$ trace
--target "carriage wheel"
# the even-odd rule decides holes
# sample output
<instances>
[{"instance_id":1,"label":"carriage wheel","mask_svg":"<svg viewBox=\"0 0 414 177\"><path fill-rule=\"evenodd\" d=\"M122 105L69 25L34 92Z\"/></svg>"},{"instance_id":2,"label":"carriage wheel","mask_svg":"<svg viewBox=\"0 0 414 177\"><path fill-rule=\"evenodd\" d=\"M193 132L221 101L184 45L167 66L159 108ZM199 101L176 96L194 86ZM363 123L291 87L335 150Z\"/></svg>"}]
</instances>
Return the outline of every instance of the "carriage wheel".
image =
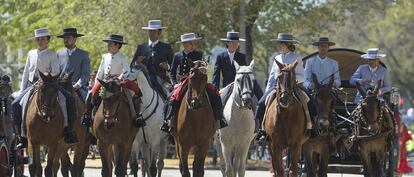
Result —
<instances>
[{"instance_id":1,"label":"carriage wheel","mask_svg":"<svg viewBox=\"0 0 414 177\"><path fill-rule=\"evenodd\" d=\"M0 142L0 176L5 177L11 177L12 173L11 167L9 163L9 153L7 149L7 147L4 141Z\"/></svg>"},{"instance_id":2,"label":"carriage wheel","mask_svg":"<svg viewBox=\"0 0 414 177\"><path fill-rule=\"evenodd\" d=\"M14 177L24 177L24 164L27 163L28 159L25 157L24 156L24 150L22 149L14 149L12 153L13 157L14 155L13 170ZM17 143L17 138L14 140L11 147L16 147Z\"/></svg>"}]
</instances>

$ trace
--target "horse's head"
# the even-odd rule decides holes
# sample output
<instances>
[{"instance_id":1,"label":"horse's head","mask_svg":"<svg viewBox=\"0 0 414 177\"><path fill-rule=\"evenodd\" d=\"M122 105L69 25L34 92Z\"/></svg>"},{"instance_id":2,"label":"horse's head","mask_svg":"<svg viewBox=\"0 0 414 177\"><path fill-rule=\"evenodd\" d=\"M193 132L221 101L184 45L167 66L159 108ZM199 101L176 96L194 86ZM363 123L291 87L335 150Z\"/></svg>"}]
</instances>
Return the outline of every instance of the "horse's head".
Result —
<instances>
[{"instance_id":1,"label":"horse's head","mask_svg":"<svg viewBox=\"0 0 414 177\"><path fill-rule=\"evenodd\" d=\"M366 92L364 88L363 88L357 81L356 86L362 97L360 104L362 116L362 121L365 125L368 130L368 131L375 132L380 131L381 117L382 119L381 110L381 102L378 98L379 89L381 88L381 80L379 80L376 85L373 91L370 91Z\"/></svg>"},{"instance_id":2,"label":"horse's head","mask_svg":"<svg viewBox=\"0 0 414 177\"><path fill-rule=\"evenodd\" d=\"M12 92L12 88L10 82L10 77L7 75L5 75L0 78L0 98L5 98L9 97L9 96Z\"/></svg>"},{"instance_id":3,"label":"horse's head","mask_svg":"<svg viewBox=\"0 0 414 177\"><path fill-rule=\"evenodd\" d=\"M204 96L205 94L205 90L207 83L207 78L208 62L206 61L197 61L193 62L190 62L191 67L189 77L188 87L189 91L187 98L189 104L189 108L192 109L197 109L201 108L203 101Z\"/></svg>"},{"instance_id":4,"label":"horse's head","mask_svg":"<svg viewBox=\"0 0 414 177\"><path fill-rule=\"evenodd\" d=\"M239 107L252 109L253 104L252 103L253 91L253 87L255 79L253 72L253 70L254 60L252 60L249 66L239 66L236 61L234 63L236 67L236 74L234 84L234 91L235 97L234 97L236 105L240 106Z\"/></svg>"},{"instance_id":5,"label":"horse's head","mask_svg":"<svg viewBox=\"0 0 414 177\"><path fill-rule=\"evenodd\" d=\"M314 86L315 86L314 91L314 96L316 105L317 115L318 113L317 122L319 123L319 127L323 129L323 130L327 130L332 122L331 117L334 104L334 97L332 91L332 89L334 81L334 77L333 75L331 76L329 84L326 86L321 85L318 80L316 75L312 73L312 78Z\"/></svg>"},{"instance_id":6,"label":"horse's head","mask_svg":"<svg viewBox=\"0 0 414 177\"><path fill-rule=\"evenodd\" d=\"M36 86L35 86L38 93L37 98L38 114L42 117L44 121L49 122L51 118L55 117L55 106L58 106L57 100L59 91L58 79L60 74L53 76L49 73L43 74L42 72L38 71L40 78L39 82L37 82Z\"/></svg>"},{"instance_id":7,"label":"horse's head","mask_svg":"<svg viewBox=\"0 0 414 177\"><path fill-rule=\"evenodd\" d=\"M62 74L59 78L59 85L62 87L66 90L70 92L72 92L74 89L72 84L71 77L72 76L74 72L73 71L69 73L66 73Z\"/></svg>"},{"instance_id":8,"label":"horse's head","mask_svg":"<svg viewBox=\"0 0 414 177\"><path fill-rule=\"evenodd\" d=\"M113 79L108 81L104 81L99 79L97 79L98 81L102 86L100 91L100 95L102 99L102 106L103 116L105 120L105 127L108 129L113 128L114 124L118 122L117 112L118 112L120 106L122 95L122 88L118 80L117 79Z\"/></svg>"},{"instance_id":9,"label":"horse's head","mask_svg":"<svg viewBox=\"0 0 414 177\"><path fill-rule=\"evenodd\" d=\"M129 74L129 79L132 80L136 81L140 87L144 85L148 85L151 87L152 87L151 84L149 77L149 73L145 65L140 64L136 64L131 67L131 70Z\"/></svg>"},{"instance_id":10,"label":"horse's head","mask_svg":"<svg viewBox=\"0 0 414 177\"><path fill-rule=\"evenodd\" d=\"M283 64L276 60L275 61L279 69L279 72L277 78L277 86L279 101L279 105L284 108L288 107L292 99L293 93L296 86L296 80L295 69L298 64L298 61L293 62L295 63L289 64Z\"/></svg>"}]
</instances>

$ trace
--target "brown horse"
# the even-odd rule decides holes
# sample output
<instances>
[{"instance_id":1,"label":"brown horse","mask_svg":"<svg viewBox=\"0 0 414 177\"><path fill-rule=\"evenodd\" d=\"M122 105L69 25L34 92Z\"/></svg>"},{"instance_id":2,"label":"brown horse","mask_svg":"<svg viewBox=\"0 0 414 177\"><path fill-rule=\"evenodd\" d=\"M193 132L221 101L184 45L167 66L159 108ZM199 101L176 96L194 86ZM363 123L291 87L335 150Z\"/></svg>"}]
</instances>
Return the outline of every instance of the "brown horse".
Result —
<instances>
[{"instance_id":1,"label":"brown horse","mask_svg":"<svg viewBox=\"0 0 414 177\"><path fill-rule=\"evenodd\" d=\"M312 74L312 78L315 88L313 94L315 99L317 115L316 126L316 134L307 141L303 146L303 151L306 162L306 169L308 177L326 177L327 173L330 154L335 150L335 137L333 133L335 126L334 127L335 120L333 114L332 114L334 106L334 96L332 92L332 89L334 81L333 75L331 76L329 84L326 86L322 86L319 82L315 74Z\"/></svg>"},{"instance_id":2,"label":"brown horse","mask_svg":"<svg viewBox=\"0 0 414 177\"><path fill-rule=\"evenodd\" d=\"M73 73L67 74L66 72L60 80L60 85L70 93L75 98L76 114L74 122L74 129L79 140L78 144L71 146L67 145L62 141L58 142L63 146L62 151L62 159L61 157L62 169L61 167L62 176L67 177L69 176L69 169L71 172L71 176L75 176L78 177L82 176L85 165L85 161L88 155L89 151L90 140L92 139L92 135L86 126L81 125L81 117L84 110L85 104L81 100L74 89L70 78ZM67 152L69 148L73 148L75 153L74 158L73 165L71 164L69 156Z\"/></svg>"},{"instance_id":3,"label":"brown horse","mask_svg":"<svg viewBox=\"0 0 414 177\"><path fill-rule=\"evenodd\" d=\"M31 176L40 177L42 176L42 168L40 160L40 145L46 145L48 149L47 164L45 171L45 176L56 176L59 166L56 159L59 146L58 141L62 139L63 135L63 115L57 100L59 91L58 79L59 75L55 76L45 75L39 71L40 81L35 84L35 89L32 97L29 101L25 120L27 132L28 144L28 154L31 160L29 164L29 171Z\"/></svg>"},{"instance_id":4,"label":"brown horse","mask_svg":"<svg viewBox=\"0 0 414 177\"><path fill-rule=\"evenodd\" d=\"M204 165L205 159L209 146L210 139L211 139L215 132L213 124L214 119L214 115L206 93L207 79L206 70L207 66L207 62L203 61L195 61L192 65L189 76L188 89L181 103L178 114L175 128L171 131L174 137L176 145L176 151L180 160L180 171L183 177L189 177L190 173L188 167L188 156L191 148L194 148L193 176L198 177L204 176Z\"/></svg>"},{"instance_id":5,"label":"brown horse","mask_svg":"<svg viewBox=\"0 0 414 177\"><path fill-rule=\"evenodd\" d=\"M112 177L113 162L115 165L115 173L117 177L124 177L126 174L128 160L130 156L132 144L138 129L133 125L131 109L126 95L128 91L127 89L121 87L117 80L107 82L98 80L104 90L104 95L102 95L102 101L93 119L93 133L97 139L97 143L101 157L102 167L102 171L101 173L103 177Z\"/></svg>"},{"instance_id":6,"label":"brown horse","mask_svg":"<svg viewBox=\"0 0 414 177\"><path fill-rule=\"evenodd\" d=\"M297 91L298 87L296 80L295 71L298 62L296 61L292 64L283 64L275 60L279 69L276 86L276 97L267 108L265 116L264 128L271 140L269 148L272 156L272 166L276 171L275 176L284 177L284 171L282 163L282 157L283 151L287 148L289 148L290 155L289 166L289 176L298 176L298 163L301 153L303 143L308 139L309 135L305 131L306 119L305 112L299 99L305 99L300 97Z\"/></svg>"},{"instance_id":7,"label":"brown horse","mask_svg":"<svg viewBox=\"0 0 414 177\"><path fill-rule=\"evenodd\" d=\"M391 117L391 112L386 108L385 103L379 100L377 96L380 88L381 88L381 80L379 80L373 91L367 93L363 87L357 82L357 88L363 98L355 111L356 133L356 142L359 148L360 157L364 167L364 177L381 177L385 175L384 171L385 165L385 159L387 148L387 141L388 137L394 128L394 123Z\"/></svg>"}]
</instances>

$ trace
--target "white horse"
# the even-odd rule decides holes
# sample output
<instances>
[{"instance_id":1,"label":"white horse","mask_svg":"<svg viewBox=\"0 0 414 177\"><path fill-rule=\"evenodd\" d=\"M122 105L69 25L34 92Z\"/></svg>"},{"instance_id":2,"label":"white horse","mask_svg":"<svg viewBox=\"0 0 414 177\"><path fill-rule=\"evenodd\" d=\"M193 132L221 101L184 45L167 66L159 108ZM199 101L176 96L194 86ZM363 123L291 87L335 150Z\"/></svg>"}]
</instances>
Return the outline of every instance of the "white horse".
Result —
<instances>
[{"instance_id":1,"label":"white horse","mask_svg":"<svg viewBox=\"0 0 414 177\"><path fill-rule=\"evenodd\" d=\"M130 157L133 158L138 159L138 155L140 151L145 165L142 169L148 176L153 177L157 176L157 171L155 169L155 164L158 171L158 177L160 177L162 170L164 166L164 159L166 154L168 142L168 134L160 130L160 127L163 121L164 113L163 114L164 101L161 97L151 86L149 80L148 73L144 65L138 65L133 67L130 75L135 79L141 90L143 97L142 96L141 110L143 118L146 122L146 126L139 129L134 141L132 149L134 157Z\"/></svg>"},{"instance_id":2,"label":"white horse","mask_svg":"<svg viewBox=\"0 0 414 177\"><path fill-rule=\"evenodd\" d=\"M237 177L235 176L244 177L245 175L245 164L250 144L254 137L254 132L255 124L253 106L253 94L254 77L253 70L254 61L252 60L249 66L239 66L235 61L236 75L231 94L228 100L225 104L223 112L225 118L229 126L219 130L218 140L220 145L217 146L217 150L220 158L225 160L220 160L222 167L225 166L225 173L222 168L223 176L232 177Z\"/></svg>"}]
</instances>

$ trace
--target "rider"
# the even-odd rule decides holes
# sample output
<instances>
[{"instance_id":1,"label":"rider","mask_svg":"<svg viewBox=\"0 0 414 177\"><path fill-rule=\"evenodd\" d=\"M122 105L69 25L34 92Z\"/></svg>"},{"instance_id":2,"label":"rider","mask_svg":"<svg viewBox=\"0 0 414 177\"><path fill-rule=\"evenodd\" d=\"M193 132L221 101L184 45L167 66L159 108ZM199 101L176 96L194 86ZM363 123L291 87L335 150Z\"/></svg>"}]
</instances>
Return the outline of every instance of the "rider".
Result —
<instances>
[{"instance_id":1,"label":"rider","mask_svg":"<svg viewBox=\"0 0 414 177\"><path fill-rule=\"evenodd\" d=\"M367 60L368 64L365 64L358 67L358 68L352 76L350 80L350 84L355 86L357 81L365 90L374 89L378 81L381 80L382 84L381 83L382 86L379 91L379 95L380 94L384 93L390 90L390 82L388 76L387 69L381 65L380 66L379 58L383 58L387 55L383 54L379 54L379 49L377 48L372 48L368 49L366 54L360 56L364 59ZM354 102L358 104L361 99L361 95L359 92L355 98Z\"/></svg>"},{"instance_id":2,"label":"rider","mask_svg":"<svg viewBox=\"0 0 414 177\"><path fill-rule=\"evenodd\" d=\"M88 52L85 51L77 47L76 44L77 38L83 36L83 34L78 34L76 28L65 28L62 35L56 36L63 39L64 44L66 48L61 50L57 52L59 59L61 63L62 73L71 72L71 80L73 84L73 87L83 101L86 99L87 92L87 88L88 80L90 72L90 61Z\"/></svg>"},{"instance_id":3,"label":"rider","mask_svg":"<svg viewBox=\"0 0 414 177\"><path fill-rule=\"evenodd\" d=\"M141 120L140 109L141 99L140 101L141 94L140 90L137 84L132 81L125 79L130 72L130 68L128 64L128 60L119 50L123 47L121 46L128 43L124 41L123 36L115 34L110 34L107 38L102 41L107 42L108 52L109 53L103 54L101 62L98 70L96 79L104 80L108 77L112 76L116 76L121 81L121 85L133 91L135 94L132 98L132 100L136 114L133 122L136 127L143 127L144 125ZM84 115L83 124L89 127L92 125L92 118L91 114L94 106L99 106L101 100L98 94L101 87L101 84L96 80L92 89L90 93L89 91L86 101L86 109Z\"/></svg>"},{"instance_id":4,"label":"rider","mask_svg":"<svg viewBox=\"0 0 414 177\"><path fill-rule=\"evenodd\" d=\"M170 77L171 81L174 85L174 90L167 103L164 109L165 113L164 123L161 127L162 131L169 132L171 127L174 125L175 117L179 108L181 99L181 94L186 88L188 81L188 77L190 70L190 65L189 60L193 61L202 60L202 53L195 50L195 45L194 41L202 39L197 37L196 37L195 33L189 33L181 35L181 40L176 43L182 43L184 50L176 53L173 60L172 66L170 72ZM208 84L206 90L210 100L213 111L215 116L215 120L214 127L217 129L222 128L227 126L223 116L221 100L214 85ZM180 81L179 85L177 81L177 76Z\"/></svg>"},{"instance_id":5,"label":"rider","mask_svg":"<svg viewBox=\"0 0 414 177\"><path fill-rule=\"evenodd\" d=\"M308 95L312 95L312 92L315 88L312 77L312 74L315 74L318 82L325 86L329 84L330 79L333 74L334 76L334 87L338 88L341 83L338 66L338 62L332 59L327 56L330 46L334 46L336 43L329 41L329 37L319 37L319 41L313 42L313 45L318 47L318 54L310 58L306 61L305 72L305 80L303 85L307 90ZM310 96L310 100L308 104L309 110L312 119L317 115L316 108L316 104L313 96Z\"/></svg>"},{"instance_id":6,"label":"rider","mask_svg":"<svg viewBox=\"0 0 414 177\"><path fill-rule=\"evenodd\" d=\"M7 105L3 105L3 104L7 104L9 96L10 96L12 92L10 83L11 81L10 77L7 75L3 75L0 79L0 110L1 108L0 112L4 115L0 115L0 140L4 139L4 138L6 135L5 129L6 124L5 122L6 116L2 116L5 115L6 115L6 113L2 111L7 111ZM6 108L6 110L3 109Z\"/></svg>"},{"instance_id":7,"label":"rider","mask_svg":"<svg viewBox=\"0 0 414 177\"><path fill-rule=\"evenodd\" d=\"M24 116L29 99L21 100L27 94L31 95L33 92L34 85L38 80L39 78L37 70L43 73L48 73L52 75L56 75L60 73L60 64L56 52L48 49L48 45L51 37L47 28L42 28L34 30L35 34L34 37L37 43L38 49L30 50L27 55L27 59L23 74L21 83L20 94L12 103L12 114L13 118L21 129L18 148L27 148L27 140L25 137L25 114ZM59 87L59 94L58 101L64 116L65 121L64 136L64 140L66 144L74 144L78 142L76 135L73 130L73 123L75 108L74 97L62 87ZM19 115L22 113L23 111L23 115Z\"/></svg>"},{"instance_id":8,"label":"rider","mask_svg":"<svg viewBox=\"0 0 414 177\"><path fill-rule=\"evenodd\" d=\"M302 61L300 55L295 52L296 47L295 44L299 44L299 41L293 39L293 35L285 33L279 33L277 38L270 41L276 41L276 47L279 53L274 59L281 63L286 64L291 64L298 60L298 64L295 69L296 79L299 84L303 83L305 79L303 66ZM265 102L268 95L275 89L276 85L276 77L279 72L279 69L275 61L273 63L265 92L259 101L257 110L256 117L259 121L255 122L262 122L263 126L263 120L266 108ZM257 134L255 139L258 141L263 141L267 140L266 132L262 128ZM307 124L306 128L311 129L312 127L311 120L307 120Z\"/></svg>"},{"instance_id":9,"label":"rider","mask_svg":"<svg viewBox=\"0 0 414 177\"><path fill-rule=\"evenodd\" d=\"M169 69L168 66L171 65L173 57L173 52L170 44L159 41L159 38L163 29L168 27L163 27L160 20L149 20L147 27L142 27L143 30L148 30L149 41L143 43L138 46L130 66L132 66L137 63L141 63L146 66L149 72L150 80L151 84L164 100L167 98L167 94L162 90L164 90L160 83L158 82L157 77L161 78L165 82L170 83L169 79L166 73Z\"/></svg>"},{"instance_id":10,"label":"rider","mask_svg":"<svg viewBox=\"0 0 414 177\"><path fill-rule=\"evenodd\" d=\"M219 39L225 42L227 50L217 55L216 63L215 64L212 83L214 84L216 88L220 88L220 73L222 76L222 86L223 90L221 92L223 104L226 102L232 87L225 87L234 81L236 74L236 69L233 62L237 62L238 65L243 66L247 65L246 59L246 55L238 51L241 42L245 42L245 39L239 38L239 32L227 32L226 38ZM253 92L257 99L262 97L263 93L258 84L256 80L254 80ZM255 127L258 128L258 126Z\"/></svg>"}]
</instances>

